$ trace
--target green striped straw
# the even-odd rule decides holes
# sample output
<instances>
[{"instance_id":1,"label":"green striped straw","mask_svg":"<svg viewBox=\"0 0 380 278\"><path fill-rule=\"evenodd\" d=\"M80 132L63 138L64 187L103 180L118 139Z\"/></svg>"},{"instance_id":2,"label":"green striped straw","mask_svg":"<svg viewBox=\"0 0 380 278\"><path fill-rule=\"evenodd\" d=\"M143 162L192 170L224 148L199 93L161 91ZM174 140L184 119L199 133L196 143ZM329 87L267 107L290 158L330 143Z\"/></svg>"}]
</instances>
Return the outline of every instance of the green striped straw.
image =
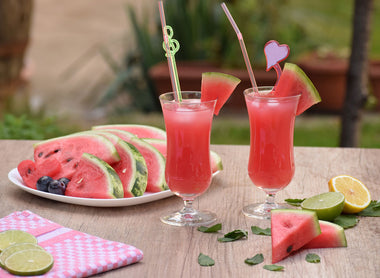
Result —
<instances>
[{"instance_id":1,"label":"green striped straw","mask_svg":"<svg viewBox=\"0 0 380 278\"><path fill-rule=\"evenodd\" d=\"M179 50L180 46L179 42L172 38L174 33L172 27L166 24L165 16L164 12L163 1L158 2L159 7L160 17L162 28L164 42L163 40L163 47L166 52L166 56L168 61L169 70L170 74L171 82L176 101L181 102L182 98L180 86L177 69L175 59L175 53Z\"/></svg>"}]
</instances>

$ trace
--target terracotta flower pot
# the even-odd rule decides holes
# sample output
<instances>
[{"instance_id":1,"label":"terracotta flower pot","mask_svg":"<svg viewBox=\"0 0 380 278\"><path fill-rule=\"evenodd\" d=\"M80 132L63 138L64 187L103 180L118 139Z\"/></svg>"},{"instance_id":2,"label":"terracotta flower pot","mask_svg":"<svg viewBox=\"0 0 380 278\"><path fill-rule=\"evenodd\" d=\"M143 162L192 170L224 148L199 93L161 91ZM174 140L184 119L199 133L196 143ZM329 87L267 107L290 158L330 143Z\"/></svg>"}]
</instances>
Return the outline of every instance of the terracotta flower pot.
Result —
<instances>
[{"instance_id":1,"label":"terracotta flower pot","mask_svg":"<svg viewBox=\"0 0 380 278\"><path fill-rule=\"evenodd\" d=\"M304 60L299 63L300 66L311 80L320 94L322 101L310 108L310 111L336 112L340 112L343 107L346 90L346 85L348 66L348 62L349 61L335 58L330 59L316 59Z\"/></svg>"},{"instance_id":2,"label":"terracotta flower pot","mask_svg":"<svg viewBox=\"0 0 380 278\"><path fill-rule=\"evenodd\" d=\"M380 111L380 60L376 61L372 61L370 62L369 71L369 76L370 86L373 94L376 98L377 99L376 108L377 111Z\"/></svg>"},{"instance_id":3,"label":"terracotta flower pot","mask_svg":"<svg viewBox=\"0 0 380 278\"><path fill-rule=\"evenodd\" d=\"M177 68L180 82L181 90L185 91L188 90L201 90L201 78L203 72L220 72L232 75L242 80L241 82L237 87L235 91L225 105L225 110L242 111L246 110L246 107L244 99L243 91L251 86L250 80L246 69L230 69L222 68L215 64L209 62L199 61L194 62L177 62ZM149 73L156 87L157 94L159 95L166 92L172 91L172 88L170 79L168 66L165 61L154 66L150 69ZM259 86L270 86L275 84L276 80L276 75L275 71L266 72L265 70L258 70L254 69L254 71L256 82Z\"/></svg>"}]
</instances>

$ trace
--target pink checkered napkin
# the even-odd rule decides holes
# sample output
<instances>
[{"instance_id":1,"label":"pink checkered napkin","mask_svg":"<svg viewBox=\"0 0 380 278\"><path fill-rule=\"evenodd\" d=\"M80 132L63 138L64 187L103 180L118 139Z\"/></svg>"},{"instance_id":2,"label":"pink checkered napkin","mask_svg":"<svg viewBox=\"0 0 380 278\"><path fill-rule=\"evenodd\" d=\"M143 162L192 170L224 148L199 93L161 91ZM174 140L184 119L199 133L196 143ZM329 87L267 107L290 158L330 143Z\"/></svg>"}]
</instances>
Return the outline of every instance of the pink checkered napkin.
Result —
<instances>
[{"instance_id":1,"label":"pink checkered napkin","mask_svg":"<svg viewBox=\"0 0 380 278\"><path fill-rule=\"evenodd\" d=\"M15 212L1 219L0 220L0 232L10 229L18 229L26 231L36 236L40 245L53 255L54 259L54 265L52 269L44 275L33 277L87 277L99 273L125 266L140 261L143 257L142 251L132 246L117 242L106 240L67 228L61 226L51 221L41 217L29 211ZM12 277L16 277L0 268L0 278Z\"/></svg>"}]
</instances>

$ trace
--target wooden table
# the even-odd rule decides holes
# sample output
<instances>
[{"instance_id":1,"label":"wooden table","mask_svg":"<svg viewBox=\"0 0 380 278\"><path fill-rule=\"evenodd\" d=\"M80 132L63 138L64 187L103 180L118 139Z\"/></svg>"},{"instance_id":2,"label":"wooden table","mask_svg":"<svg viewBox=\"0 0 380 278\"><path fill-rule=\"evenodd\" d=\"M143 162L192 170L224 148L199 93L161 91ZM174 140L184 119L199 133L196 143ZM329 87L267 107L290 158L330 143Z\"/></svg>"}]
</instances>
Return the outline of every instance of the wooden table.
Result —
<instances>
[{"instance_id":1,"label":"wooden table","mask_svg":"<svg viewBox=\"0 0 380 278\"><path fill-rule=\"evenodd\" d=\"M1 140L0 145L1 164L0 197L0 218L16 211L29 210L64 226L107 239L126 243L135 246L144 252L144 259L139 263L101 274L97 277L380 277L380 218L360 218L360 222L356 227L346 230L348 248L316 249L312 251L321 257L321 264L312 264L305 261L305 255L311 251L305 250L297 253L278 263L286 268L282 274L262 269L264 264L271 264L271 246L270 237L253 235L249 229L253 225L264 227L269 226L269 222L256 220L245 217L241 211L243 206L253 202L264 200L264 194L253 186L247 175L248 146L237 146L215 145L211 147L222 156L225 169L215 177L208 191L195 202L196 207L216 212L223 227L222 232L218 234L204 234L194 228L174 227L161 223L159 217L171 211L179 209L183 202L175 196L142 205L114 208L99 208L74 205L52 201L27 193L13 186L6 176L23 159L32 158L32 141ZM327 181L335 175L349 174L363 181L372 193L372 199L380 199L380 149L315 148L295 147L296 170L295 177L289 186L277 195L277 200L282 201L286 198L302 198L328 191ZM217 238L235 229L243 229L249 232L248 239L227 243L218 243ZM197 258L200 252L215 259L215 265L211 267L202 267L198 265ZM258 253L263 253L265 260L263 264L251 266L244 263L245 259Z\"/></svg>"}]
</instances>

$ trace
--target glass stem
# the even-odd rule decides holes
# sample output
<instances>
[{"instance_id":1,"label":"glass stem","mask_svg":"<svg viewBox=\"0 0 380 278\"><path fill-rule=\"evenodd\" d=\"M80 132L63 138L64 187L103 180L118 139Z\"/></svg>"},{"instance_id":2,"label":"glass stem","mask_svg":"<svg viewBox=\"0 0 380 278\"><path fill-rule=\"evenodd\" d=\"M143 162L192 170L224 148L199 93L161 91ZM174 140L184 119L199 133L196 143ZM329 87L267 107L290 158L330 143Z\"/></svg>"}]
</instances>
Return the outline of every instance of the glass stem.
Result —
<instances>
[{"instance_id":1,"label":"glass stem","mask_svg":"<svg viewBox=\"0 0 380 278\"><path fill-rule=\"evenodd\" d=\"M273 208L276 207L275 198L275 193L268 193L266 196L265 205L264 203L265 207Z\"/></svg>"},{"instance_id":2,"label":"glass stem","mask_svg":"<svg viewBox=\"0 0 380 278\"><path fill-rule=\"evenodd\" d=\"M180 211L184 214L190 214L194 212L193 204L193 200L184 200L184 206L182 210Z\"/></svg>"}]
</instances>

